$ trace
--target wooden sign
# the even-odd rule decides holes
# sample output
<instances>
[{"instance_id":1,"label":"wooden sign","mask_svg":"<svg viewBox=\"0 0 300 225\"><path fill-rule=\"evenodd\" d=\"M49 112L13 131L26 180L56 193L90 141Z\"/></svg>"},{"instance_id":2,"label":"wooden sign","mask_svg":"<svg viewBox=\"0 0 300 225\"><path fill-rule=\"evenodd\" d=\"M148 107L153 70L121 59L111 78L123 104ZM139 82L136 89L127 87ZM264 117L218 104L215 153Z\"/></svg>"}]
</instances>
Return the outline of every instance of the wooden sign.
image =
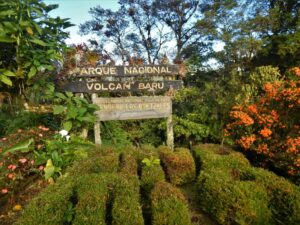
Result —
<instances>
[{"instance_id":1,"label":"wooden sign","mask_svg":"<svg viewBox=\"0 0 300 225\"><path fill-rule=\"evenodd\" d=\"M119 120L138 119L161 118L166 118L172 114L172 102L170 96L143 96L141 97L129 97L107 98L97 98L93 99L93 103L98 105L100 108L100 110L96 112L97 117L97 121Z\"/></svg>"},{"instance_id":2,"label":"wooden sign","mask_svg":"<svg viewBox=\"0 0 300 225\"><path fill-rule=\"evenodd\" d=\"M80 67L76 68L72 71L68 71L70 75L76 75L76 77L81 77L114 76L136 76L151 75L155 76L168 75L175 75L179 73L179 69L177 65L145 65L141 66L109 66L87 67Z\"/></svg>"},{"instance_id":3,"label":"wooden sign","mask_svg":"<svg viewBox=\"0 0 300 225\"><path fill-rule=\"evenodd\" d=\"M60 89L63 91L75 92L80 93L87 93L108 92L136 92L147 91L151 92L156 91L164 91L172 89L178 89L182 88L183 84L181 80L172 81L167 80L163 81L94 81L90 82L86 81L79 81L69 82L61 86Z\"/></svg>"}]
</instances>

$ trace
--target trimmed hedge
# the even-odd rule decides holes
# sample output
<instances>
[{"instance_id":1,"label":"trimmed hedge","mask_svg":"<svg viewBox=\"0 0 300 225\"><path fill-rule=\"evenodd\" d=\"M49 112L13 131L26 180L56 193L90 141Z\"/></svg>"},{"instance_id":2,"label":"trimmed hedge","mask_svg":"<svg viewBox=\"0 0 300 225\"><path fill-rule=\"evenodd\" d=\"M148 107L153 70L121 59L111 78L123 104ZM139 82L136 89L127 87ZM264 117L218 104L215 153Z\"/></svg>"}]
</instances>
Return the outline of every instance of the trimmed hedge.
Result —
<instances>
[{"instance_id":1,"label":"trimmed hedge","mask_svg":"<svg viewBox=\"0 0 300 225\"><path fill-rule=\"evenodd\" d=\"M113 150L107 149L103 150L99 149L101 150L96 150L91 152L88 158L81 160L77 162L70 168L65 172L68 173L72 176L76 176L94 173L109 172L117 172L119 167L119 154L112 151Z\"/></svg>"},{"instance_id":2,"label":"trimmed hedge","mask_svg":"<svg viewBox=\"0 0 300 225\"><path fill-rule=\"evenodd\" d=\"M80 177L77 182L76 190L78 202L75 208L76 212L75 217L72 224L75 225L87 225L85 224L94 225L105 225L106 215L106 206L109 192L104 178L106 178L105 176L94 174L91 174Z\"/></svg>"},{"instance_id":3,"label":"trimmed hedge","mask_svg":"<svg viewBox=\"0 0 300 225\"><path fill-rule=\"evenodd\" d=\"M221 224L289 224L293 225L300 224L300 192L298 187L285 179L281 178L270 172L260 168L251 167L248 161L242 154L231 151L220 151L220 146L212 145L199 145L194 148L194 155L201 169L198 179L199 188L200 206L203 210L209 213Z\"/></svg>"},{"instance_id":4,"label":"trimmed hedge","mask_svg":"<svg viewBox=\"0 0 300 225\"><path fill-rule=\"evenodd\" d=\"M115 184L113 192L112 215L112 225L144 225L144 221L142 213L142 208L140 204L140 187L138 178L134 177L121 177Z\"/></svg>"},{"instance_id":5,"label":"trimmed hedge","mask_svg":"<svg viewBox=\"0 0 300 225\"><path fill-rule=\"evenodd\" d=\"M184 148L177 148L174 152L169 149L170 148L164 147L160 147L159 152L161 161L163 166L165 170L167 179L173 184L178 185L182 185L193 181L196 177L196 172L194 160L189 150Z\"/></svg>"},{"instance_id":6,"label":"trimmed hedge","mask_svg":"<svg viewBox=\"0 0 300 225\"><path fill-rule=\"evenodd\" d=\"M248 179L253 180L257 183L261 184L266 187L268 195L269 203L269 207L272 212L272 217L274 224L283 224L296 225L300 224L300 191L299 186L297 186L283 178L278 176L273 173L260 168L255 168L251 167L242 172L241 179Z\"/></svg>"},{"instance_id":7,"label":"trimmed hedge","mask_svg":"<svg viewBox=\"0 0 300 225\"><path fill-rule=\"evenodd\" d=\"M74 183L71 179L65 178L66 179L61 179L56 183L51 185L44 190L29 203L25 208L21 216L14 225L60 225L65 223L67 216L71 199L74 193L73 192Z\"/></svg>"},{"instance_id":8,"label":"trimmed hedge","mask_svg":"<svg viewBox=\"0 0 300 225\"><path fill-rule=\"evenodd\" d=\"M202 145L198 145L193 147L193 154L196 161L196 164L198 164L200 170L206 170L210 169L214 170L215 167L220 167L218 166L229 168L234 168L249 167L250 165L249 161L245 158L243 154L227 149L225 150L220 148L220 145L210 144L204 144Z\"/></svg>"},{"instance_id":9,"label":"trimmed hedge","mask_svg":"<svg viewBox=\"0 0 300 225\"><path fill-rule=\"evenodd\" d=\"M157 182L152 190L151 194L152 220L152 225L190 225L191 223L187 203L183 195L180 190L169 183L165 182Z\"/></svg>"},{"instance_id":10,"label":"trimmed hedge","mask_svg":"<svg viewBox=\"0 0 300 225\"><path fill-rule=\"evenodd\" d=\"M156 182L161 181L165 181L165 175L163 170L161 166L159 165L154 165L148 166L144 165L142 166L141 179L141 186L143 190L144 190L146 194L150 194L150 193Z\"/></svg>"},{"instance_id":11,"label":"trimmed hedge","mask_svg":"<svg viewBox=\"0 0 300 225\"><path fill-rule=\"evenodd\" d=\"M268 208L268 197L264 187L258 185L253 182L249 181L238 182L232 179L227 172L220 168L216 168L216 171L202 172L199 177L199 188L200 186L199 197L200 201L199 204L202 209L212 215L216 221L222 224L258 224L265 225L269 224L271 212Z\"/></svg>"},{"instance_id":12,"label":"trimmed hedge","mask_svg":"<svg viewBox=\"0 0 300 225\"><path fill-rule=\"evenodd\" d=\"M120 156L120 165L119 172L124 175L133 176L137 177L138 175L138 165L135 158L131 155L126 153L122 153Z\"/></svg>"}]
</instances>

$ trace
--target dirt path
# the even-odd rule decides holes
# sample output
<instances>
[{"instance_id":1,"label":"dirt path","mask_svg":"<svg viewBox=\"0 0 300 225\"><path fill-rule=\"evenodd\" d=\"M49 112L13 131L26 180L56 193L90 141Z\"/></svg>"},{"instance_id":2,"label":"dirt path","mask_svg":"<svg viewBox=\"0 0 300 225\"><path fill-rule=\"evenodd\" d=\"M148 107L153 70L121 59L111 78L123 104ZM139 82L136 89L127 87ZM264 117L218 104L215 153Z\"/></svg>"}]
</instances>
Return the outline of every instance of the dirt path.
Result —
<instances>
[{"instance_id":1,"label":"dirt path","mask_svg":"<svg viewBox=\"0 0 300 225\"><path fill-rule=\"evenodd\" d=\"M191 219L193 225L218 225L218 223L214 221L198 207L198 202L199 200L197 191L197 187L195 182L193 182L193 183L185 185L181 187L180 188L183 193L188 201Z\"/></svg>"}]
</instances>

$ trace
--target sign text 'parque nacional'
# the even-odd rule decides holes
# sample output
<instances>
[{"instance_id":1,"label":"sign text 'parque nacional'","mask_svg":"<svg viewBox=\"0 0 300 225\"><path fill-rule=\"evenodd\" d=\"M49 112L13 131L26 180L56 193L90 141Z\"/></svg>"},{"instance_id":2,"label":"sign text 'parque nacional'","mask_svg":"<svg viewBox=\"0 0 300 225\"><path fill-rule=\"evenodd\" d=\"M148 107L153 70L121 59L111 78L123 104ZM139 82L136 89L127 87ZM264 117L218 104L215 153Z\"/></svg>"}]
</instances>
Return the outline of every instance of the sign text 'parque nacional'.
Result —
<instances>
[{"instance_id":1,"label":"sign text 'parque nacional'","mask_svg":"<svg viewBox=\"0 0 300 225\"><path fill-rule=\"evenodd\" d=\"M85 77L106 76L136 76L151 75L155 76L168 75L175 75L179 73L179 69L177 65L145 65L141 66L109 66L87 67L79 67L70 73L73 74L79 77Z\"/></svg>"},{"instance_id":2,"label":"sign text 'parque nacional'","mask_svg":"<svg viewBox=\"0 0 300 225\"><path fill-rule=\"evenodd\" d=\"M160 118L166 118L172 114L172 102L170 96L143 96L139 97L129 97L107 98L97 98L93 99L93 103L99 106L100 110L96 112L97 118L98 121L119 120L137 119Z\"/></svg>"}]
</instances>

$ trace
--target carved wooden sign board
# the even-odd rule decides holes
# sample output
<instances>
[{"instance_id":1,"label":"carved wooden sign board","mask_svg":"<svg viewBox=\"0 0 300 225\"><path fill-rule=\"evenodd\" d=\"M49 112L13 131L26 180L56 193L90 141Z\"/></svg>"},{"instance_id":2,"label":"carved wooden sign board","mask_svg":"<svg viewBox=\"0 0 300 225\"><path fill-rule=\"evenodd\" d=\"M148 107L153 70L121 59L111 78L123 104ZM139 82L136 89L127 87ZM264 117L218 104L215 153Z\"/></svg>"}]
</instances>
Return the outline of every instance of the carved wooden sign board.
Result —
<instances>
[{"instance_id":1,"label":"carved wooden sign board","mask_svg":"<svg viewBox=\"0 0 300 225\"><path fill-rule=\"evenodd\" d=\"M101 144L100 132L100 121L138 119L161 118L167 118L167 144L172 150L174 145L173 140L172 109L172 102L170 96L153 96L129 97L107 98L100 98L96 97L96 93L107 92L149 92L164 91L183 88L182 80L171 80L167 77L173 77L179 73L179 68L175 65L144 65L142 66L115 66L79 67L69 72L69 80L59 82L59 90L81 93L92 93L93 103L98 105L100 110L96 112L97 117L97 121L94 126L95 140L96 144ZM158 80L154 77L162 78L162 80Z\"/></svg>"},{"instance_id":2,"label":"carved wooden sign board","mask_svg":"<svg viewBox=\"0 0 300 225\"><path fill-rule=\"evenodd\" d=\"M99 106L100 110L96 112L97 118L98 121L119 120L139 119L158 118L166 118L172 114L172 102L170 96L143 96L139 97L129 97L107 98L97 98L93 99L93 103Z\"/></svg>"}]
</instances>

